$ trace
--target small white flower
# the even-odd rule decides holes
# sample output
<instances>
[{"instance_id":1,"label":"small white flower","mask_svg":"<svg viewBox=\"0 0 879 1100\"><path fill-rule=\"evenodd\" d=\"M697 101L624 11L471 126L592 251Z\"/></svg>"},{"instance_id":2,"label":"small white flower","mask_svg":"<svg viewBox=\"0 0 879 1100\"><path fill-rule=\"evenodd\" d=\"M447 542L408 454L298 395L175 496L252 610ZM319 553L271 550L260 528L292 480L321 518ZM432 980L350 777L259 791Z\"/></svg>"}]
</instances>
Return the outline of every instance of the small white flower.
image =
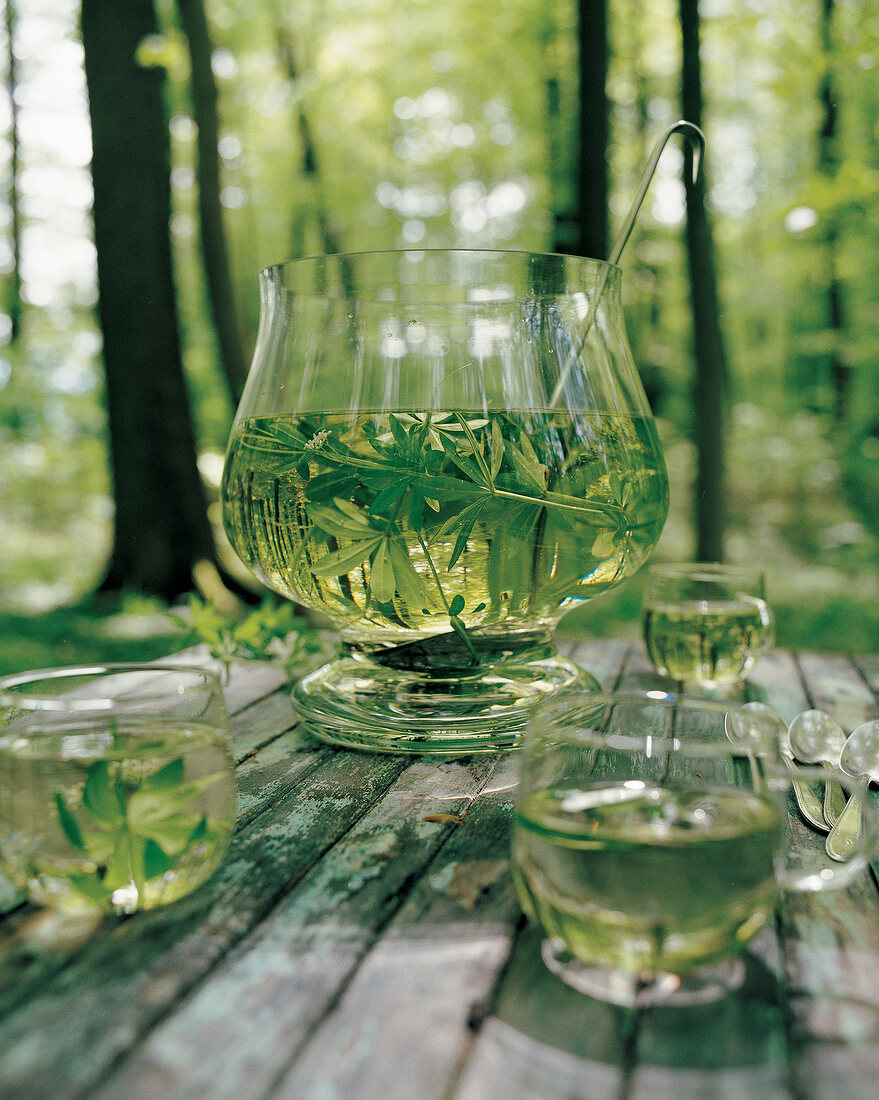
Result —
<instances>
[{"instance_id":1,"label":"small white flower","mask_svg":"<svg viewBox=\"0 0 879 1100\"><path fill-rule=\"evenodd\" d=\"M328 429L321 429L309 440L304 443L304 450L315 451L320 450L331 434Z\"/></svg>"}]
</instances>

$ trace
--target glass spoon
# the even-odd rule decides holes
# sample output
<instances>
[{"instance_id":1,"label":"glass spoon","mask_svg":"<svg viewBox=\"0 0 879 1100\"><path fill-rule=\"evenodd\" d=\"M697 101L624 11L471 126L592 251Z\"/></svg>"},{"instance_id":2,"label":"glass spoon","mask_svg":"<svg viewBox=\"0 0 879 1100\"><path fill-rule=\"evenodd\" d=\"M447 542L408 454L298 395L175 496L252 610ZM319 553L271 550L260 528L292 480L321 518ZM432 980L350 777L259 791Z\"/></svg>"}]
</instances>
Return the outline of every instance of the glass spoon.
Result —
<instances>
[{"instance_id":1,"label":"glass spoon","mask_svg":"<svg viewBox=\"0 0 879 1100\"><path fill-rule=\"evenodd\" d=\"M842 770L866 786L871 780L879 781L879 718L865 722L856 728L846 740L840 755L839 765ZM861 824L860 801L851 797L827 837L825 844L827 853L835 860L844 861L852 856L858 844Z\"/></svg>"},{"instance_id":2,"label":"glass spoon","mask_svg":"<svg viewBox=\"0 0 879 1100\"><path fill-rule=\"evenodd\" d=\"M804 763L820 765L827 768L838 768L840 755L846 738L842 727L829 715L818 709L803 711L793 719L788 730L789 741L795 757ZM823 814L828 826L833 827L845 805L845 795L838 783L827 781L824 787Z\"/></svg>"},{"instance_id":3,"label":"glass spoon","mask_svg":"<svg viewBox=\"0 0 879 1100\"><path fill-rule=\"evenodd\" d=\"M788 771L795 774L797 770L788 736L788 727L772 707L759 701L754 701L745 704L736 711L728 711L725 717L725 731L732 744L745 748L751 757L755 748L767 748L769 742L776 747ZM823 816L822 801L807 782L793 780L792 785L799 810L804 819L816 828L826 832L829 828Z\"/></svg>"}]
</instances>

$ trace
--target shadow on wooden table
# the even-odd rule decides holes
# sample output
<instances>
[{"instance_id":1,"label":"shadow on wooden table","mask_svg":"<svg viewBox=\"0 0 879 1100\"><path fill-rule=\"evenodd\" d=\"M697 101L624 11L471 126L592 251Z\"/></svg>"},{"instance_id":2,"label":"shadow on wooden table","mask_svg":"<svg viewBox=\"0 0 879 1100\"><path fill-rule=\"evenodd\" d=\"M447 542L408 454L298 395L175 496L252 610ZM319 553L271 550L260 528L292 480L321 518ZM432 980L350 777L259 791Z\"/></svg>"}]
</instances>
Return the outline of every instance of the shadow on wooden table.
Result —
<instances>
[{"instance_id":1,"label":"shadow on wooden table","mask_svg":"<svg viewBox=\"0 0 879 1100\"><path fill-rule=\"evenodd\" d=\"M666 1006L637 1011L605 1004L574 991L545 969L540 956L540 934L529 927L519 940L501 986L493 1016L486 1020L456 1098L496 1097L629 1096L644 1094L653 1098L718 1095L789 1096L787 1041L780 986L775 976L760 959L747 955L745 984L735 993L708 1005L675 1008ZM682 1077L692 1086L681 1091Z\"/></svg>"}]
</instances>

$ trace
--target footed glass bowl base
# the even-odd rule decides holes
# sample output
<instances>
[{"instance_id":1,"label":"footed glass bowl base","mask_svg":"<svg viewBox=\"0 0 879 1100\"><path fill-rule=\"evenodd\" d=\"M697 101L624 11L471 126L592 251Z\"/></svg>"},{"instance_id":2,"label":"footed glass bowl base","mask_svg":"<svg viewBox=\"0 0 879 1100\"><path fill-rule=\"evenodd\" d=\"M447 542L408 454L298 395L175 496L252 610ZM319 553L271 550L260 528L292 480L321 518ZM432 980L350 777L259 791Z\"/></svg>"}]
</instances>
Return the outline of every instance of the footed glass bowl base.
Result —
<instances>
[{"instance_id":1,"label":"footed glass bowl base","mask_svg":"<svg viewBox=\"0 0 879 1100\"><path fill-rule=\"evenodd\" d=\"M388 753L411 753L456 756L505 750L515 747L535 702L563 690L601 690L596 679L548 645L494 662L483 662L475 667L451 662L430 665L416 648L390 662L386 653L370 656L351 651L308 675L295 686L293 699L303 729L320 739L340 747Z\"/></svg>"},{"instance_id":2,"label":"footed glass bowl base","mask_svg":"<svg viewBox=\"0 0 879 1100\"><path fill-rule=\"evenodd\" d=\"M659 971L639 974L628 973L609 966L588 964L571 955L561 940L551 938L542 941L541 956L547 968L572 988L595 999L630 1008L643 1008L655 1006L681 1007L713 1003L742 985L746 973L745 963L739 958L727 959L680 974Z\"/></svg>"}]
</instances>

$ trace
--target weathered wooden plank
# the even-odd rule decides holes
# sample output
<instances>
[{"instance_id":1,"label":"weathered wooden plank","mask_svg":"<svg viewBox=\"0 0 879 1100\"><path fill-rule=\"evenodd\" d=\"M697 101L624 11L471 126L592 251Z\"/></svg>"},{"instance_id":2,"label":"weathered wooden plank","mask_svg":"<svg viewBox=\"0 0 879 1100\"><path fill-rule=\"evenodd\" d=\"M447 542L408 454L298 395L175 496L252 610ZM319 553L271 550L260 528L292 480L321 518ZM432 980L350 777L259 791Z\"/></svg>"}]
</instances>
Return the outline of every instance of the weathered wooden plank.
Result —
<instances>
[{"instance_id":1,"label":"weathered wooden plank","mask_svg":"<svg viewBox=\"0 0 879 1100\"><path fill-rule=\"evenodd\" d=\"M684 1100L699 1097L817 1100L873 1098L879 1069L879 897L870 878L837 895L787 897L780 911L782 955L769 935L754 948L746 989L713 1007L643 1013L634 1043L631 1015L575 994L546 971L537 954L535 929L517 937L518 909L507 870L515 755L453 763L339 753L294 730L287 688L256 665L243 667L231 708L239 772L239 834L225 866L199 894L165 910L105 924L60 973L45 968L39 978L24 958L0 958L0 980L18 981L22 961L25 1003L0 1022L0 1095L65 1097L94 1092L105 1098L274 1094L279 1097L454 1097L459 1100L617 1096L624 1082L630 1100ZM851 716L875 703L867 686L879 675L879 659L842 659L774 652L761 659L749 678L746 697L770 701L786 721L811 704ZM643 690L658 683L639 645L598 639L568 649L608 688ZM788 977L789 1047L774 981ZM497 767L484 792L452 781L468 773L473 780ZM40 914L16 913L0 925L2 933ZM789 1081L788 1050L796 1052Z\"/></svg>"},{"instance_id":2,"label":"weathered wooden plank","mask_svg":"<svg viewBox=\"0 0 879 1100\"><path fill-rule=\"evenodd\" d=\"M814 895L789 892L785 896L783 909L786 926L785 951L791 991L820 997L827 1007L828 999L838 998L879 1007L879 941L876 934L879 923L879 896L871 876L867 872L847 889Z\"/></svg>"},{"instance_id":3,"label":"weathered wooden plank","mask_svg":"<svg viewBox=\"0 0 879 1100\"><path fill-rule=\"evenodd\" d=\"M603 639L567 639L559 644L560 651L578 664L597 679L603 690L613 690L632 649L632 643L623 640L601 638Z\"/></svg>"},{"instance_id":4,"label":"weathered wooden plank","mask_svg":"<svg viewBox=\"0 0 879 1100\"><path fill-rule=\"evenodd\" d=\"M303 789L294 790L239 834L223 866L201 890L170 907L140 914L117 924L111 934L86 947L69 966L49 980L23 1005L0 1022L0 1094L21 1098L74 1096L93 1085L228 952L361 816L404 769L406 762L397 757L373 757L351 753L335 753L310 775Z\"/></svg>"},{"instance_id":5,"label":"weathered wooden plank","mask_svg":"<svg viewBox=\"0 0 879 1100\"><path fill-rule=\"evenodd\" d=\"M165 1024L158 1029L100 1091L102 1097L206 1096L212 1100L264 1092L289 1063L293 1052L302 1045L406 894L409 881L416 879L449 835L451 825L444 819L466 813L497 761L483 756L464 763L416 760L363 819L330 850L296 890L229 959L206 987ZM193 1049L202 1054L197 1061L192 1058Z\"/></svg>"},{"instance_id":6,"label":"weathered wooden plank","mask_svg":"<svg viewBox=\"0 0 879 1100\"><path fill-rule=\"evenodd\" d=\"M803 685L799 668L793 655L787 651L774 649L760 658L748 675L745 687L745 698L749 701L768 702L788 725L795 716L811 705Z\"/></svg>"},{"instance_id":7,"label":"weathered wooden plank","mask_svg":"<svg viewBox=\"0 0 879 1100\"><path fill-rule=\"evenodd\" d=\"M161 664L170 666L187 665L208 669L216 673L221 679L227 708L232 715L236 713L257 700L275 691L290 679L280 665L269 662L251 661L233 661L225 674L221 662L211 656L208 645L198 645L163 658Z\"/></svg>"},{"instance_id":8,"label":"weathered wooden plank","mask_svg":"<svg viewBox=\"0 0 879 1100\"><path fill-rule=\"evenodd\" d=\"M252 704L235 714L230 720L235 758L240 762L278 735L292 728L297 721L287 691L283 689Z\"/></svg>"},{"instance_id":9,"label":"weathered wooden plank","mask_svg":"<svg viewBox=\"0 0 879 1100\"><path fill-rule=\"evenodd\" d=\"M298 729L294 729L278 736L258 751L249 756L237 769L237 828L242 827L284 796L310 772L330 759L334 750L318 744Z\"/></svg>"},{"instance_id":10,"label":"weathered wooden plank","mask_svg":"<svg viewBox=\"0 0 879 1100\"><path fill-rule=\"evenodd\" d=\"M495 1017L487 1022L454 1094L454 1100L531 1100L587 1100L624 1095L631 1100L701 1100L708 1097L786 1100L791 1096L788 1078L780 1010L772 982L753 961L750 965L746 996L729 997L709 1005L678 1009L662 1008L636 1013L582 996L546 972L538 953L539 933L530 930L521 940L505 978Z\"/></svg>"},{"instance_id":11,"label":"weathered wooden plank","mask_svg":"<svg viewBox=\"0 0 879 1100\"><path fill-rule=\"evenodd\" d=\"M341 1096L410 1100L444 1096L472 1039L468 1021L480 1016L509 950L520 912L507 871L512 792L516 781L515 760L507 756L460 826L448 825L455 831L392 923L364 960L332 1011L316 1030L289 1071L271 1094L275 1097Z\"/></svg>"},{"instance_id":12,"label":"weathered wooden plank","mask_svg":"<svg viewBox=\"0 0 879 1100\"><path fill-rule=\"evenodd\" d=\"M486 1022L475 1051L453 1095L454 1100L598 1100L620 1096L621 1071L618 1065L577 1056L545 1043L497 1018L492 1018Z\"/></svg>"},{"instance_id":13,"label":"weathered wooden plank","mask_svg":"<svg viewBox=\"0 0 879 1100\"><path fill-rule=\"evenodd\" d=\"M869 718L879 717L879 705L857 668L849 658L838 654L821 654L802 652L797 657L813 705L832 714L848 733Z\"/></svg>"},{"instance_id":14,"label":"weathered wooden plank","mask_svg":"<svg viewBox=\"0 0 879 1100\"><path fill-rule=\"evenodd\" d=\"M785 894L779 908L780 943L787 986L789 1031L796 1096L810 1097L840 1096L840 1082L845 1082L844 1095L857 1097L875 1094L878 1055L875 1046L868 1052L857 1049L879 1038L879 944L875 941L879 922L879 901L873 881L867 873L850 889L819 895ZM766 698L788 722L797 712L814 706L828 711L850 730L869 715L875 703L861 675L846 657L799 653L795 663L788 653L774 653L770 662L761 663L761 683ZM797 830L798 843L821 852L824 837L801 824Z\"/></svg>"},{"instance_id":15,"label":"weathered wooden plank","mask_svg":"<svg viewBox=\"0 0 879 1100\"><path fill-rule=\"evenodd\" d=\"M495 1097L506 1100L583 1100L620 1095L626 1060L626 1032L633 1022L633 1014L622 1008L601 1003L571 989L547 970L540 957L541 931L529 927L517 940L511 962L504 975L494 1013L482 1029L454 1093L454 1100L481 1100Z\"/></svg>"},{"instance_id":16,"label":"weathered wooden plank","mask_svg":"<svg viewBox=\"0 0 879 1100\"><path fill-rule=\"evenodd\" d=\"M642 1014L637 1039L635 1068L630 1089L631 1100L672 1100L709 1097L785 1100L795 1095L791 1078L783 991L776 974L770 971L750 952L743 957L747 968L743 987L725 997L708 1004L684 1007L658 1007Z\"/></svg>"},{"instance_id":17,"label":"weathered wooden plank","mask_svg":"<svg viewBox=\"0 0 879 1100\"><path fill-rule=\"evenodd\" d=\"M879 654L872 654L868 655L859 655L852 659L863 676L866 682L875 695L879 698Z\"/></svg>"}]
</instances>

